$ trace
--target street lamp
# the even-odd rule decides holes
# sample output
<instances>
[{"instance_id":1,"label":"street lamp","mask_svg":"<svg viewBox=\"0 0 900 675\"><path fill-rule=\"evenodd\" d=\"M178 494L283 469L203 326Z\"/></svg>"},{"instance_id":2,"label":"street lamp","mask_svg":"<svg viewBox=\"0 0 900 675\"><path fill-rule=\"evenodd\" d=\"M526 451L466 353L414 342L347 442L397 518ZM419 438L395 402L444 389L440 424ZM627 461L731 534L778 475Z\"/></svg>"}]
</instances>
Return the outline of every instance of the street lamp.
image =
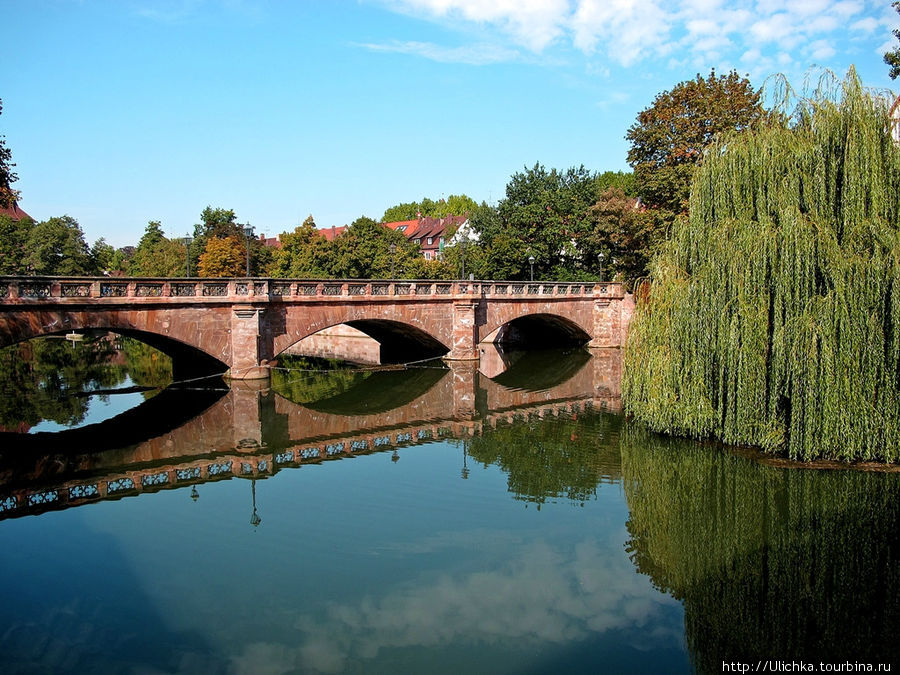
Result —
<instances>
[{"instance_id":1,"label":"street lamp","mask_svg":"<svg viewBox=\"0 0 900 675\"><path fill-rule=\"evenodd\" d=\"M602 282L603 280L603 267L604 255L601 251L598 256L599 262L599 281Z\"/></svg>"},{"instance_id":2,"label":"street lamp","mask_svg":"<svg viewBox=\"0 0 900 675\"><path fill-rule=\"evenodd\" d=\"M187 234L182 240L185 246L186 250L186 275L189 279L190 275L190 246L193 240L189 234Z\"/></svg>"},{"instance_id":3,"label":"street lamp","mask_svg":"<svg viewBox=\"0 0 900 675\"><path fill-rule=\"evenodd\" d=\"M460 241L462 270L461 277L464 281L466 277L465 266L465 257L466 247L468 239L465 237Z\"/></svg>"},{"instance_id":4,"label":"street lamp","mask_svg":"<svg viewBox=\"0 0 900 675\"><path fill-rule=\"evenodd\" d=\"M535 261L535 257L531 254L528 259L530 266L530 280L533 281L534 279L533 270L533 266Z\"/></svg>"},{"instance_id":5,"label":"street lamp","mask_svg":"<svg viewBox=\"0 0 900 675\"><path fill-rule=\"evenodd\" d=\"M243 231L246 237L246 276L249 277L250 275L250 239L254 234L254 227L248 223L243 226Z\"/></svg>"},{"instance_id":6,"label":"street lamp","mask_svg":"<svg viewBox=\"0 0 900 675\"><path fill-rule=\"evenodd\" d=\"M397 247L395 243L392 242L389 247L391 255L391 274L390 276L393 280L395 271L395 255Z\"/></svg>"}]
</instances>

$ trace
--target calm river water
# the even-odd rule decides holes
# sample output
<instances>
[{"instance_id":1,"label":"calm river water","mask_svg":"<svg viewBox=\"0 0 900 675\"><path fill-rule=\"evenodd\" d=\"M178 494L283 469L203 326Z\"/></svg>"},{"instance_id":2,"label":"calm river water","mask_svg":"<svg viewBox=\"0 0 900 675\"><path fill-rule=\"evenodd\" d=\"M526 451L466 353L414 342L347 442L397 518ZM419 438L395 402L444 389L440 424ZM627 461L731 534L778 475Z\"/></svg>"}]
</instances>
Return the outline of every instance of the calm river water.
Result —
<instances>
[{"instance_id":1,"label":"calm river water","mask_svg":"<svg viewBox=\"0 0 900 675\"><path fill-rule=\"evenodd\" d=\"M481 364L428 364L405 370L366 372L281 370L267 383L196 382L162 389L170 377L166 358L136 342L101 337L80 342L34 341L0 353L0 672L391 673L722 672L744 663L774 672L793 663L860 673L858 665L900 663L900 473L775 468L713 446L655 437L626 422L617 411L618 354L576 350L486 355Z\"/></svg>"}]
</instances>

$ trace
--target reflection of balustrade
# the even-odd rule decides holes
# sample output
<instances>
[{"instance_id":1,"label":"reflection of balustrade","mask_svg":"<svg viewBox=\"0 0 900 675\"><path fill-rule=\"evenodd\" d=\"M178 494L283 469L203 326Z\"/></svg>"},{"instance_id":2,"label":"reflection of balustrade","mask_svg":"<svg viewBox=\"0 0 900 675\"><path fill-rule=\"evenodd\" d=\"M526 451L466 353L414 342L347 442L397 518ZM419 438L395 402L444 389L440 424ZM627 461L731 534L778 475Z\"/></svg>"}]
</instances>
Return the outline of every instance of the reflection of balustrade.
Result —
<instances>
[{"instance_id":1,"label":"reflection of balustrade","mask_svg":"<svg viewBox=\"0 0 900 675\"><path fill-rule=\"evenodd\" d=\"M234 478L267 478L286 468L297 468L305 464L317 464L349 457L384 452L445 439L469 438L500 426L576 414L592 406L590 397L491 413L478 420L462 420L450 419L425 422L400 429L372 430L318 441L294 444L274 451L249 443L246 451L239 446L205 458L138 469L114 472L89 479L73 479L57 485L15 490L0 497L0 520L82 505L104 499L116 499Z\"/></svg>"}]
</instances>

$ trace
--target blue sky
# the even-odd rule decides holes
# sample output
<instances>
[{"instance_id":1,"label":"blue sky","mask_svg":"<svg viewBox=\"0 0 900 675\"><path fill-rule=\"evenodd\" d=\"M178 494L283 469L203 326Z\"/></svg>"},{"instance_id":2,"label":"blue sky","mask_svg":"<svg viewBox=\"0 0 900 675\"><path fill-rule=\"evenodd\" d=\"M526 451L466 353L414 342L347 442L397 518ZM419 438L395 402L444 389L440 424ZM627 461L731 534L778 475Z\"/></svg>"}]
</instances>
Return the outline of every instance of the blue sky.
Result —
<instances>
[{"instance_id":1,"label":"blue sky","mask_svg":"<svg viewBox=\"0 0 900 675\"><path fill-rule=\"evenodd\" d=\"M0 0L5 42L0 71L1 129L15 161L22 207L38 220L65 214L76 217L90 243L100 237L117 246L136 243L149 220L160 220L170 237L191 231L205 205L235 209L238 219L271 236L292 229L311 213L320 227L345 224L364 214L377 218L392 204L461 193L493 203L501 197L511 174L537 162L560 169L583 164L591 170L627 170L625 132L656 94L698 73L736 69L760 87L768 75L781 71L799 88L813 65L843 73L854 63L867 86L900 89L888 76L881 54L899 44L890 32L900 21L889 0L755 0L370 0L322 2L263 0Z\"/></svg>"}]
</instances>

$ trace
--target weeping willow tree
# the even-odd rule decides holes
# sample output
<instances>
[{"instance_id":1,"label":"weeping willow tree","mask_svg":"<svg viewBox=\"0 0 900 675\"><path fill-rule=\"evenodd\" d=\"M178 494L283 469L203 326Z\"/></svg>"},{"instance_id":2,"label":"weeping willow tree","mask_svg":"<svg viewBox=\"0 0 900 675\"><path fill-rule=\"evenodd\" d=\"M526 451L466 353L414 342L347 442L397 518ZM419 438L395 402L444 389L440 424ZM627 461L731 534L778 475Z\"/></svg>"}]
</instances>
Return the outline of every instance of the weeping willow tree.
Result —
<instances>
[{"instance_id":1,"label":"weeping willow tree","mask_svg":"<svg viewBox=\"0 0 900 675\"><path fill-rule=\"evenodd\" d=\"M891 141L886 103L863 88L852 69L835 97L822 94L801 101L793 117L719 141L708 152L693 181L689 217L676 225L672 237L653 263L648 295L635 315L625 353L623 392L626 411L656 431L755 446L805 460L824 457L846 460L900 461L900 151Z\"/></svg>"}]
</instances>

